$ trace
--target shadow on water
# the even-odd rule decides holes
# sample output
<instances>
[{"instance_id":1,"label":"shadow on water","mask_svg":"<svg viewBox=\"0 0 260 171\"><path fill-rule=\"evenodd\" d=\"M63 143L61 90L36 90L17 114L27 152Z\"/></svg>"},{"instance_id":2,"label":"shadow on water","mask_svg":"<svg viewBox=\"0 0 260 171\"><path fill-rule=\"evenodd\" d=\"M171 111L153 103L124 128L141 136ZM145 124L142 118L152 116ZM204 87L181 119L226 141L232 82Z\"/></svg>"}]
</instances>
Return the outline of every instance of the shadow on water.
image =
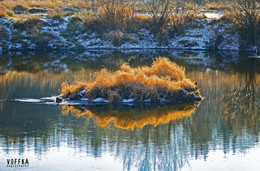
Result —
<instances>
[{"instance_id":1,"label":"shadow on water","mask_svg":"<svg viewBox=\"0 0 260 171\"><path fill-rule=\"evenodd\" d=\"M0 146L6 156L13 150L22 154L27 150L31 150L38 156L42 156L49 151L51 147L60 147L64 143L73 148L80 149L81 153L86 153L97 158L108 152L113 156L123 161L123 168L127 170L135 166L140 170L177 170L188 164L191 159L197 159L203 157L206 161L209 153L216 150L221 150L225 153L231 152L235 154L239 152L246 153L247 149L253 149L259 144L260 124L260 61L256 59L225 57L213 57L207 54L202 54L193 52L198 54L170 54L169 58L186 68L188 76L198 82L201 93L205 98L197 109L193 106L162 106L158 107L146 106L133 109L133 106L115 108L110 106L103 107L85 106L78 108L66 106L62 107L24 103L0 101ZM71 58L61 57L55 62L54 56L45 67L46 61L39 62L38 71L35 67L38 59L31 59L30 65L34 67L16 69L22 62L18 63L13 62L10 66L1 62L0 86L1 90L0 95L1 99L9 98L44 97L57 94L61 82L65 80L72 81L87 78L94 72L103 67L113 69L127 61L132 65L138 66L151 63L153 58L140 57L133 54L129 55L119 55L107 54L107 57L83 57L75 54L76 62L73 64L69 62ZM59 69L53 71L52 68L56 62ZM12 56L12 61L19 60ZM9 68L8 72L3 72ZM5 57L0 59L2 62Z\"/></svg>"}]
</instances>

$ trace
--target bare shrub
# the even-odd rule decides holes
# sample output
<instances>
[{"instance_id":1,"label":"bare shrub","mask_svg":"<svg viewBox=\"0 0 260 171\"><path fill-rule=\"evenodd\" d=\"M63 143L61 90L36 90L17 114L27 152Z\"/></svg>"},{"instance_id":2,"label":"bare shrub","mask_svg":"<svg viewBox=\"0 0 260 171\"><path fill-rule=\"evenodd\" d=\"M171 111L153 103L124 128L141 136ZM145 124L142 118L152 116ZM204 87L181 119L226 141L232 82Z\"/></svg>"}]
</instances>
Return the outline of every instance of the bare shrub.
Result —
<instances>
[{"instance_id":1,"label":"bare shrub","mask_svg":"<svg viewBox=\"0 0 260 171\"><path fill-rule=\"evenodd\" d=\"M224 2L222 3L229 6L231 10L226 10L223 18L222 19L236 24L236 30L238 30L241 38L247 43L244 44L256 44L256 43L259 39L260 32L260 28L259 26L260 21L259 17L260 17L258 9L259 7L258 0L234 0L236 1L232 1Z\"/></svg>"},{"instance_id":2,"label":"bare shrub","mask_svg":"<svg viewBox=\"0 0 260 171\"><path fill-rule=\"evenodd\" d=\"M20 15L18 19L18 16L13 22L15 23L13 24L15 29L23 30L32 31L40 24L44 21L40 20L40 17L39 16L29 15Z\"/></svg>"},{"instance_id":3,"label":"bare shrub","mask_svg":"<svg viewBox=\"0 0 260 171\"><path fill-rule=\"evenodd\" d=\"M168 19L168 17L172 14L173 10L173 2L169 0L152 0L146 3L146 5L148 11L152 18L152 21L151 30L154 36L155 37L159 37L159 43L162 44L164 40L162 38L161 40L163 34L167 34L166 31L166 26Z\"/></svg>"},{"instance_id":4,"label":"bare shrub","mask_svg":"<svg viewBox=\"0 0 260 171\"><path fill-rule=\"evenodd\" d=\"M114 32L110 32L106 34L105 33L105 38L112 41L113 45L116 46L121 46L123 44L124 38L124 34L120 31L116 31Z\"/></svg>"},{"instance_id":5,"label":"bare shrub","mask_svg":"<svg viewBox=\"0 0 260 171\"><path fill-rule=\"evenodd\" d=\"M134 17L134 13L132 9L133 8L128 7L120 6L116 4L112 1L113 2L106 2L99 10L99 17L100 19L109 30L119 30L123 32L126 30L128 25L132 23Z\"/></svg>"}]
</instances>

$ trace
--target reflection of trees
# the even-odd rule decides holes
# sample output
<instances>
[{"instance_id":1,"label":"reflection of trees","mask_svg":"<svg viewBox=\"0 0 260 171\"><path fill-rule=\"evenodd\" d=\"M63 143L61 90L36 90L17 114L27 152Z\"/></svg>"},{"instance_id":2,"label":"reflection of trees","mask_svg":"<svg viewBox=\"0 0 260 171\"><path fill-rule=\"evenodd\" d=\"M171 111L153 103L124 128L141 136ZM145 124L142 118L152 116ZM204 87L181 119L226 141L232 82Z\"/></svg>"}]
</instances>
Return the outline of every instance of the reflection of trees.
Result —
<instances>
[{"instance_id":1,"label":"reflection of trees","mask_svg":"<svg viewBox=\"0 0 260 171\"><path fill-rule=\"evenodd\" d=\"M8 71L13 71L13 70L21 72L25 71L26 72L36 73L44 70L48 70L48 72L59 73L68 70L74 72L83 69L87 69L95 71L99 70L105 67L112 70L118 69L122 63L126 62L130 62L130 64L134 65L138 65L142 64L146 59L150 63L152 62L152 58L150 57L149 53L140 54L137 52L127 53L127 54L120 52L112 52L106 51L100 54L98 50L96 53L87 52L86 54L82 53L76 54L64 54L60 53L56 54L37 54L33 55L9 56L1 55L0 62L0 73L4 73Z\"/></svg>"},{"instance_id":2,"label":"reflection of trees","mask_svg":"<svg viewBox=\"0 0 260 171\"><path fill-rule=\"evenodd\" d=\"M48 121L54 118L52 108L44 108L44 106L36 106L21 104L12 104L4 102L0 102L0 104L5 105L0 110L0 133L2 142L0 142L5 144L3 149L8 153L12 147L18 148L19 153L23 153L24 149L30 147L34 147L36 149L36 153L40 154L43 152L48 150L50 138L52 134L50 130L51 130L56 126ZM60 142L56 141L56 146Z\"/></svg>"},{"instance_id":3,"label":"reflection of trees","mask_svg":"<svg viewBox=\"0 0 260 171\"><path fill-rule=\"evenodd\" d=\"M227 125L229 124L233 127L236 132L240 131L244 128L250 129L256 136L260 131L258 124L260 122L260 118L259 114L260 110L260 100L259 85L260 83L259 74L256 73L259 68L259 61L254 59L249 59L249 61L245 63L241 69L242 72L236 75L233 81L232 79L233 84L237 84L238 85L236 89L231 89L231 93L228 93L223 99L224 103L223 104L225 110L224 113L224 118Z\"/></svg>"},{"instance_id":4,"label":"reflection of trees","mask_svg":"<svg viewBox=\"0 0 260 171\"><path fill-rule=\"evenodd\" d=\"M243 150L252 146L258 141L258 136L260 131L259 127L260 121L259 115L260 111L259 104L259 88L260 83L259 66L259 62L253 61L248 62L244 61L242 67L236 67L241 70L238 72L225 72L210 70L203 72L194 72L188 73L193 79L198 81L201 93L205 98L196 113L191 119L184 123L185 134L191 138L191 146L196 157L199 153L206 157L208 152L209 151L218 147L222 149L225 153L231 150L235 153L238 150Z\"/></svg>"},{"instance_id":5,"label":"reflection of trees","mask_svg":"<svg viewBox=\"0 0 260 171\"><path fill-rule=\"evenodd\" d=\"M95 71L99 70L105 67L111 70L116 70L120 67L122 63L127 62L132 66L148 65L152 63L154 57L164 56L169 58L178 64L188 66L187 70L188 69L192 68L196 70L204 70L208 68L208 67L212 69L226 70L236 65L237 65L238 54L234 53L234 54L225 52L224 54L214 53L207 53L188 51L176 51L172 52L168 51L152 50L147 50L143 51L139 50L133 51L103 51L100 50L96 51L87 51L83 53L41 53L31 54L9 55L1 55L0 62L0 73L4 73L8 71L24 71L34 73L46 70L49 72L59 73L65 71L70 71L74 72L83 69L87 69ZM235 56L231 58L230 56Z\"/></svg>"}]
</instances>

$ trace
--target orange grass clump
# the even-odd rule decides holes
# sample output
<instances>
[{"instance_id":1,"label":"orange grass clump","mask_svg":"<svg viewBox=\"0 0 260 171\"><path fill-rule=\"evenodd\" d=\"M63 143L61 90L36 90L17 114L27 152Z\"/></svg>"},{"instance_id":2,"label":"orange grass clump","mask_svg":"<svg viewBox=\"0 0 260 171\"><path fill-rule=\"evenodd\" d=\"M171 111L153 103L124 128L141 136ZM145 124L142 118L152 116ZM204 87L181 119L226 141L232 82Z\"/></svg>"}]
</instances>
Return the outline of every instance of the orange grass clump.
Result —
<instances>
[{"instance_id":1,"label":"orange grass clump","mask_svg":"<svg viewBox=\"0 0 260 171\"><path fill-rule=\"evenodd\" d=\"M9 16L12 16L13 14L13 12L4 7L0 7L0 18L5 18Z\"/></svg>"},{"instance_id":2,"label":"orange grass clump","mask_svg":"<svg viewBox=\"0 0 260 171\"><path fill-rule=\"evenodd\" d=\"M92 99L100 97L107 99L111 101L118 101L124 99L135 98L139 100L150 99L154 101L159 98L163 98L167 99L170 95L172 97L181 90L184 92L183 89L190 90L198 95L199 95L196 84L186 77L185 73L185 69L179 66L175 63L166 58L160 57L153 62L152 67L145 66L136 68L130 67L127 63L123 64L119 70L115 72L111 72L106 69L102 69L100 72L94 73L92 81L77 81L70 85L66 82L62 83L61 90L64 98L78 99L81 97L78 96L79 92L85 89L87 90L83 96L87 98ZM185 95L191 95L189 91L188 94L183 93L184 97L189 97Z\"/></svg>"},{"instance_id":3,"label":"orange grass clump","mask_svg":"<svg viewBox=\"0 0 260 171\"><path fill-rule=\"evenodd\" d=\"M186 118L191 117L195 113L196 107L200 104L191 104L187 106L170 106L156 107L144 110L140 109L135 110L131 109L127 110L128 109L120 111L116 109L114 110L109 109L109 107L105 108L98 107L92 106L84 106L90 109L83 109L76 106L61 106L62 115L66 116L70 113L76 117L80 117L93 118L93 119L97 125L103 128L107 128L112 122L116 128L133 130L136 128L141 128L141 129L147 125L152 125L155 127L161 124L166 124L172 121L180 120Z\"/></svg>"},{"instance_id":4,"label":"orange grass clump","mask_svg":"<svg viewBox=\"0 0 260 171\"><path fill-rule=\"evenodd\" d=\"M60 0L46 0L42 1L34 0L6 0L1 2L0 1L0 5L9 8L14 8L18 6L23 6L25 8L29 8L33 7L40 8L59 8L59 6L64 5L66 4Z\"/></svg>"}]
</instances>

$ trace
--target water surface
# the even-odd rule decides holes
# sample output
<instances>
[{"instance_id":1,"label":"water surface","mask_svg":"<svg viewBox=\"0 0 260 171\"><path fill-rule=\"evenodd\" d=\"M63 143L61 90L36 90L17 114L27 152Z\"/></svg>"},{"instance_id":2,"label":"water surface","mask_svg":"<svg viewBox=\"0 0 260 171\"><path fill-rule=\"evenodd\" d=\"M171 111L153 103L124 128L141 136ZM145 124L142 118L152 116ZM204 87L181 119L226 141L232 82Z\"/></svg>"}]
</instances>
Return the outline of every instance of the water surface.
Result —
<instances>
[{"instance_id":1,"label":"water surface","mask_svg":"<svg viewBox=\"0 0 260 171\"><path fill-rule=\"evenodd\" d=\"M260 151L259 135L260 129L260 59L248 59L246 55L232 54L211 54L200 52L159 52L155 51L147 52L105 52L88 52L81 54L12 54L0 56L0 170L11 170L6 167L6 158L28 158L30 164L27 170L67 170L184 170L217 170L221 169L230 170L234 169L241 170L260 170L260 159L258 155ZM47 97L59 94L60 83L64 81L73 82L74 80L89 79L92 73L104 68L115 71L126 61L132 66L151 65L153 59L158 56L166 56L185 68L188 76L198 83L201 93L205 98L197 107L192 104L179 106L105 106L78 108L16 102L12 99L36 98Z\"/></svg>"}]
</instances>

